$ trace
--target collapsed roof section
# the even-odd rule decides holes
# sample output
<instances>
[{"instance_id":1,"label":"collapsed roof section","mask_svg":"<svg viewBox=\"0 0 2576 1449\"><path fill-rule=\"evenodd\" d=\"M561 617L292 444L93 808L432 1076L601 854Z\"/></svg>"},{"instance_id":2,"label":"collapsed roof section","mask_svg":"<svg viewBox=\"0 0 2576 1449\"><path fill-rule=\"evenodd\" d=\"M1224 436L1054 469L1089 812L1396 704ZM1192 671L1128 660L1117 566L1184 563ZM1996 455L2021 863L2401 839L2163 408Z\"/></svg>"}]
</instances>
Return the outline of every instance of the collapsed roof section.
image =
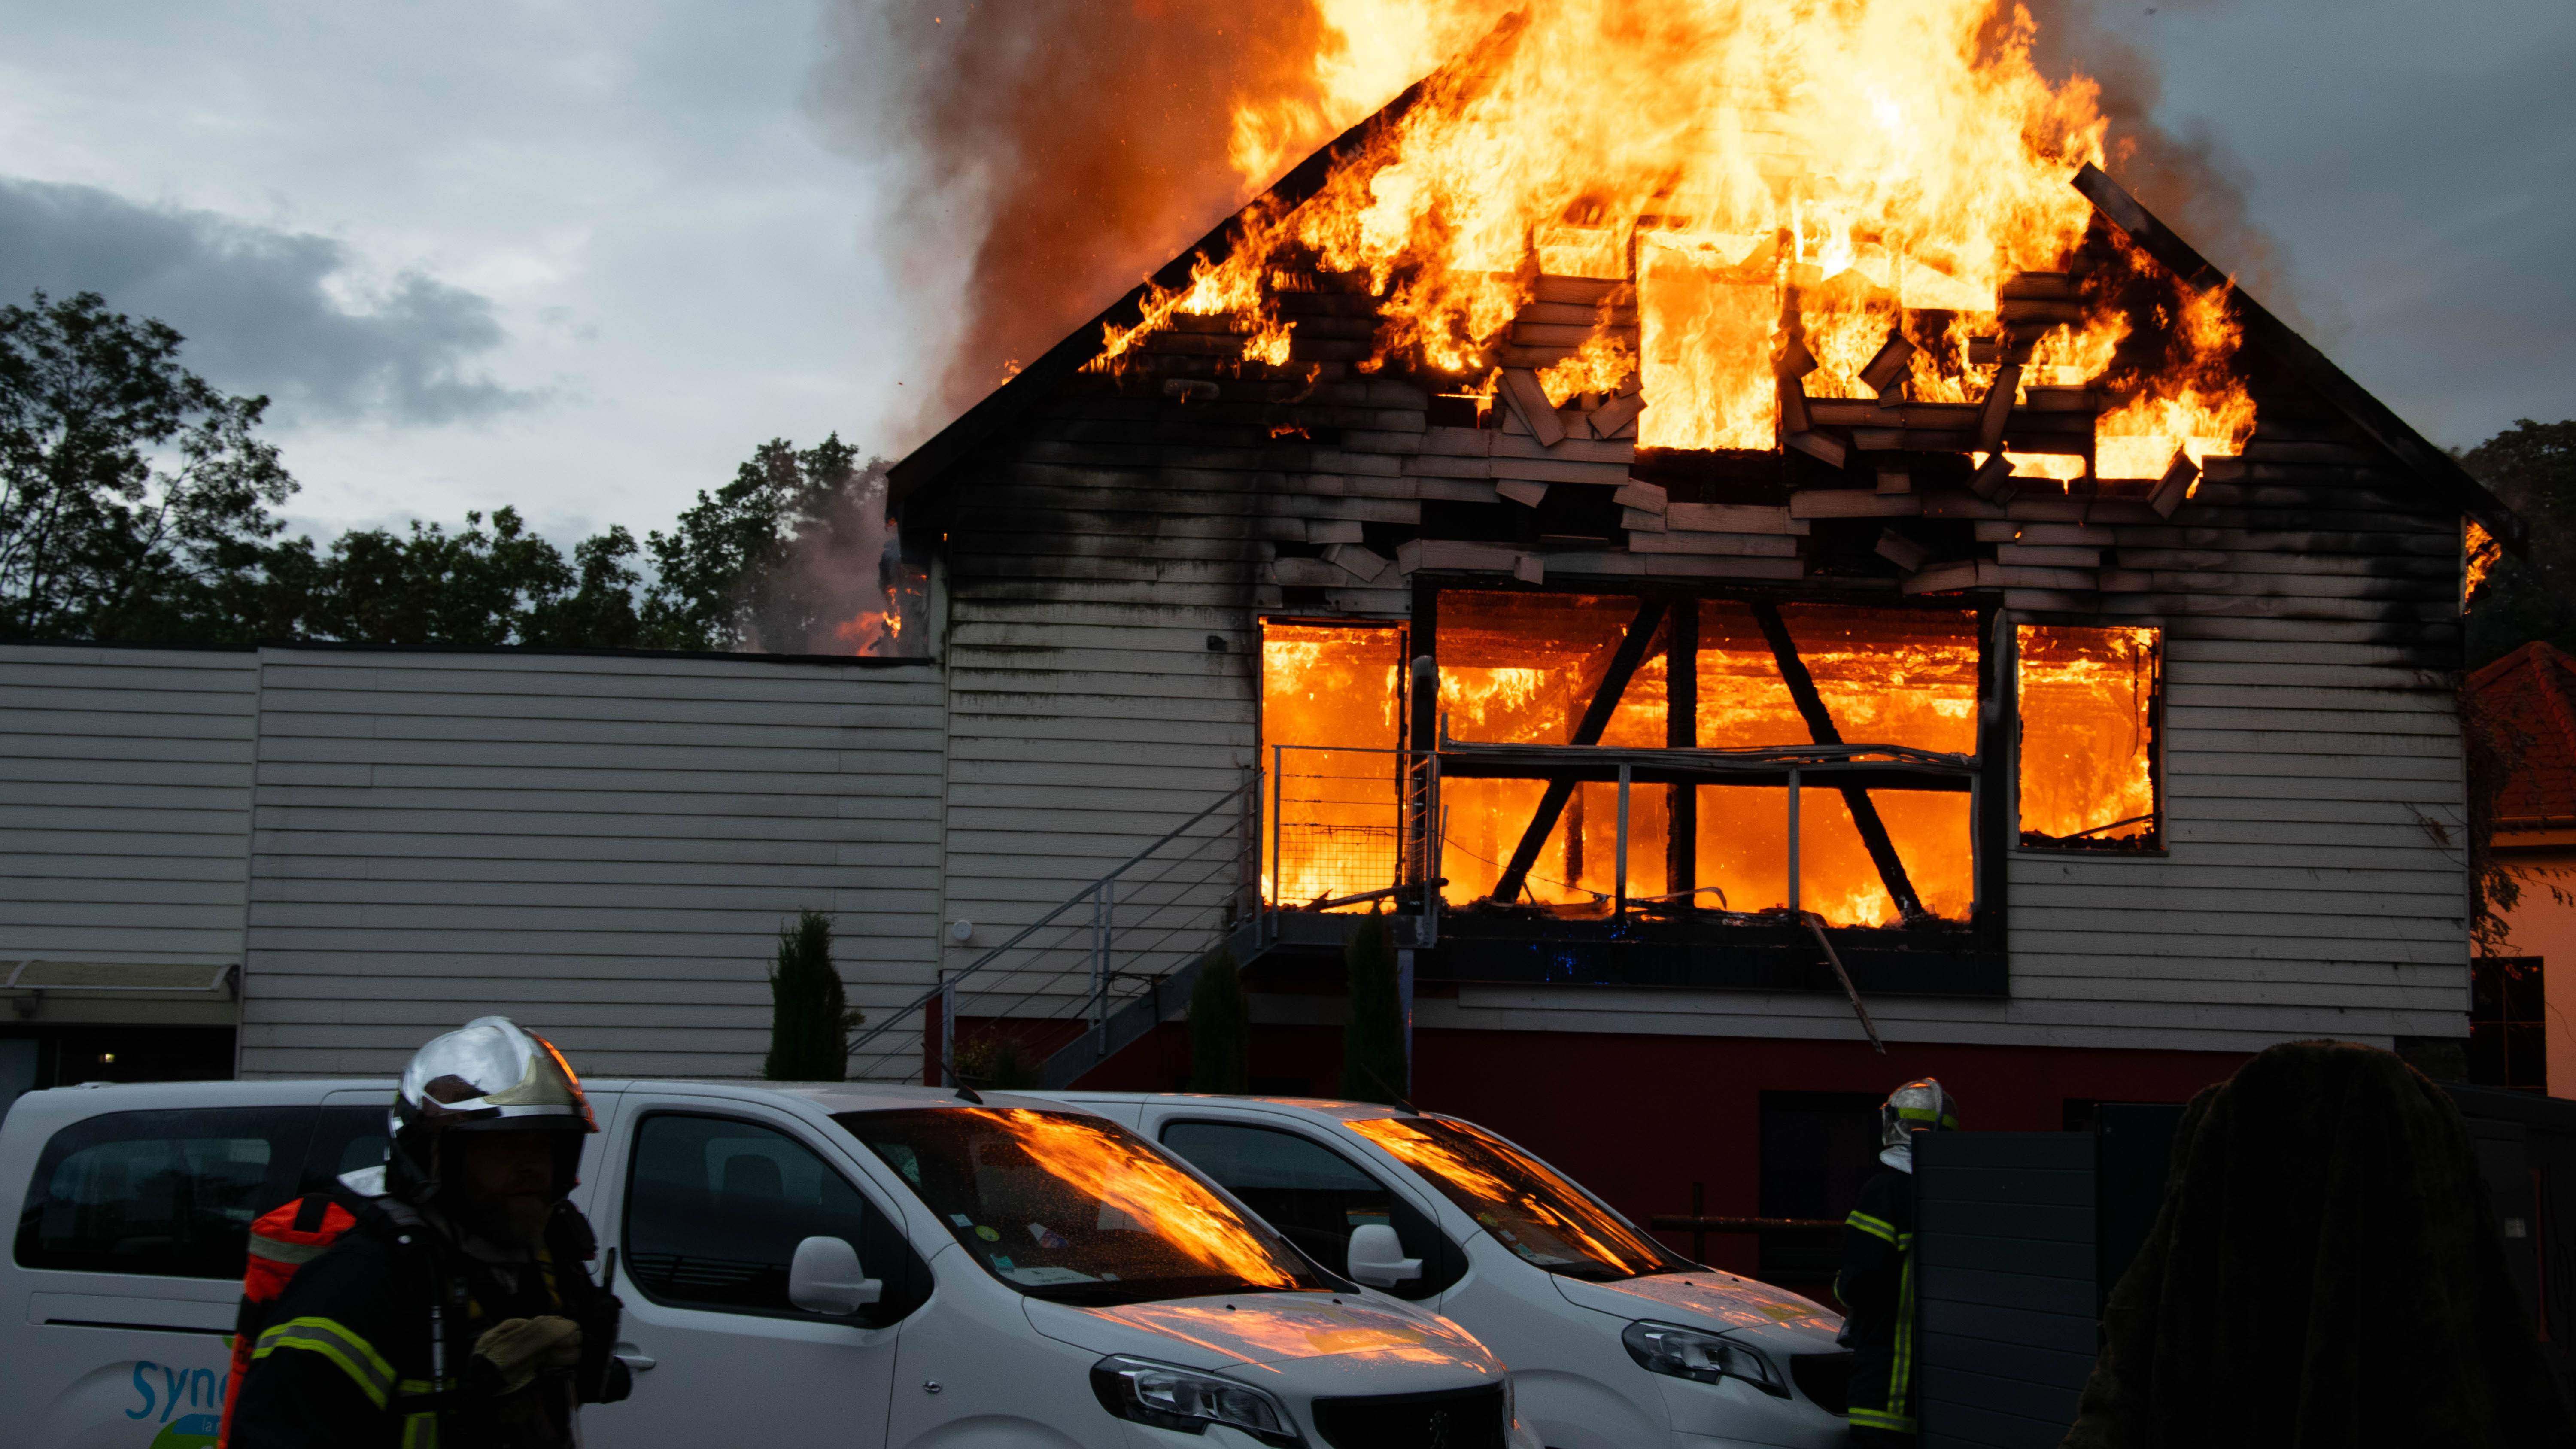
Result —
<instances>
[{"instance_id":1,"label":"collapsed roof section","mask_svg":"<svg viewBox=\"0 0 2576 1449\"><path fill-rule=\"evenodd\" d=\"M2034 387L2026 404L2016 405L2012 388L2040 324L2073 315L2075 282L2060 274L2025 273L2000 287L1998 334L1968 360L2006 364L1982 404L1906 402L1901 333L1870 363L1895 379L1862 377L1882 399L1807 398L1799 378L1816 367L1792 321L1787 358L1766 363L1782 375L1776 436L1783 445L1842 469L1851 453L1938 451L1969 454L1982 462L1971 485L1980 497L2012 496L2002 458L2020 447L2080 456L2084 488L2095 486L2090 414L2102 404L2041 396L2078 390ZM1087 369L1103 365L1120 344L1177 321L1171 300L1208 269L1324 191L1340 169L1369 153L1458 66L1417 84L1321 149L1236 214L964 413L892 468L888 505L897 512L989 442L1009 439L1018 425ZM2395 463L2429 499L2518 550L2525 532L2520 518L2431 443L2089 162L2069 182L2123 241L2159 264L2191 299L2221 305L2255 355L2241 360L2303 388ZM1638 288L1540 276L1510 336L1556 344L1553 349L1495 348L1494 405L1553 454L1565 450L1559 406L1537 388L1533 366L1572 355L1573 334L1623 323L1635 345ZM1646 402L1633 381L1618 394L1587 394L1575 450L1592 438L1628 440L1623 457L1637 453L1637 412ZM2162 518L2194 489L2201 469L2179 451L2151 496ZM1532 505L1548 478L1504 480L1503 495ZM2035 442L2033 434L2070 429L2086 435ZM2046 411L2070 408L2086 415L2045 418ZM1511 39L1508 21L1486 48Z\"/></svg>"}]
</instances>

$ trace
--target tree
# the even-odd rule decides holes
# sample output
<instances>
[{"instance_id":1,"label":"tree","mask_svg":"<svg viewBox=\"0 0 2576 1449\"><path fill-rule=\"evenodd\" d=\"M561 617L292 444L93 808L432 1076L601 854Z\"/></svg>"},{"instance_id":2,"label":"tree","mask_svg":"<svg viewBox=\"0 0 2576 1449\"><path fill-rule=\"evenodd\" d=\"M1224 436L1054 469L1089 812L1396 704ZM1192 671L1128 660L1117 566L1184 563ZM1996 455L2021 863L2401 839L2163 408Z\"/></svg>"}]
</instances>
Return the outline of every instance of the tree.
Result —
<instances>
[{"instance_id":1,"label":"tree","mask_svg":"<svg viewBox=\"0 0 2576 1449\"><path fill-rule=\"evenodd\" d=\"M773 1008L771 1046L764 1064L764 1078L785 1081L841 1081L847 1077L847 1028L852 1025L843 987L832 958L830 918L806 908L792 925L781 927L774 968L769 976Z\"/></svg>"},{"instance_id":2,"label":"tree","mask_svg":"<svg viewBox=\"0 0 2576 1449\"><path fill-rule=\"evenodd\" d=\"M177 363L183 336L163 323L111 313L102 297L87 291L57 303L38 291L29 305L0 307L0 634L37 639L248 640L270 600L263 565L281 525L267 511L296 491L274 445L253 437L268 399L225 395Z\"/></svg>"},{"instance_id":3,"label":"tree","mask_svg":"<svg viewBox=\"0 0 2576 1449\"><path fill-rule=\"evenodd\" d=\"M2543 639L2564 650L2576 651L2576 419L2543 425L2524 418L2461 457L2462 465L2524 518L2530 534L2522 554L2503 553L2473 599L2468 628L2470 666L2481 666L2532 640Z\"/></svg>"},{"instance_id":4,"label":"tree","mask_svg":"<svg viewBox=\"0 0 2576 1449\"><path fill-rule=\"evenodd\" d=\"M1041 1086L1043 1065L1019 1035L992 1024L956 1042L952 1065L958 1082L965 1086L1002 1090L1032 1089Z\"/></svg>"},{"instance_id":5,"label":"tree","mask_svg":"<svg viewBox=\"0 0 2576 1449\"><path fill-rule=\"evenodd\" d=\"M1351 1018L1344 1034L1341 1094L1348 1099L1394 1104L1409 1094L1410 1084L1397 961L1388 917L1373 909L1346 943L1345 951Z\"/></svg>"},{"instance_id":6,"label":"tree","mask_svg":"<svg viewBox=\"0 0 2576 1449\"><path fill-rule=\"evenodd\" d=\"M835 435L802 451L783 439L764 444L734 477L643 543L615 525L564 553L507 507L467 514L463 529L415 521L405 530L357 529L332 540L286 539L268 509L296 491L273 446L253 436L267 399L226 396L178 364L182 336L162 323L116 315L96 293L54 303L39 291L29 305L0 311L0 637L211 643L312 639L367 643L868 652L892 632L885 584L884 460L865 463Z\"/></svg>"},{"instance_id":7,"label":"tree","mask_svg":"<svg viewBox=\"0 0 2576 1449\"><path fill-rule=\"evenodd\" d=\"M1249 1063L1248 1002L1240 973L1231 951L1220 947L1203 962L1189 1002L1188 1027L1191 1058L1190 1091L1238 1095L1249 1091Z\"/></svg>"},{"instance_id":8,"label":"tree","mask_svg":"<svg viewBox=\"0 0 2576 1449\"><path fill-rule=\"evenodd\" d=\"M680 513L671 532L652 531L645 544L657 574L641 612L643 636L656 647L694 649L757 647L799 652L843 617L849 569L793 567L799 556L855 555L840 561L865 566L867 589L875 591L874 557L855 557L882 546L883 459L860 465L857 452L834 435L801 452L783 438L764 444L738 470L734 480Z\"/></svg>"}]
</instances>

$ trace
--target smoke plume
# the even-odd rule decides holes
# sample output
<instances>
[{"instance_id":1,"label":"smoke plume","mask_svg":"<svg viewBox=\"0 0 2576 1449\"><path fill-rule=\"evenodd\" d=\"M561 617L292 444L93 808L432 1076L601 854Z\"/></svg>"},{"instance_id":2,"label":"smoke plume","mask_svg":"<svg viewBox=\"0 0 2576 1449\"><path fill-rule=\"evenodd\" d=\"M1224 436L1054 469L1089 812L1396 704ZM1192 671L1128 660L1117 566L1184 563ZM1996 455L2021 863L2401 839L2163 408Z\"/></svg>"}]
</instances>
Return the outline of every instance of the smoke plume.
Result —
<instances>
[{"instance_id":1,"label":"smoke plume","mask_svg":"<svg viewBox=\"0 0 2576 1449\"><path fill-rule=\"evenodd\" d=\"M1417 76L1408 75L1356 102L1354 52L1386 64L1387 37L1344 34L1331 23L1356 7L1335 0L835 0L805 103L831 143L888 169L901 197L884 243L919 296L956 295L947 350L913 426L924 434L979 398L1201 236L1270 178L1249 181L1239 167L1238 106L1307 119L1302 132L1269 138L1293 162ZM2241 177L2213 136L2165 129L2154 116L2161 89L2152 59L2094 20L2100 0L2025 0L2039 30L2038 60L2057 79L2077 70L2098 80L2112 129L2114 175L2276 310L2293 311L2269 241L2248 219ZM1480 33L1506 0L1422 0L1414 45Z\"/></svg>"},{"instance_id":2,"label":"smoke plume","mask_svg":"<svg viewBox=\"0 0 2576 1449\"><path fill-rule=\"evenodd\" d=\"M1231 102L1238 94L1275 94L1310 85L1321 23L1310 0L839 0L808 92L808 108L834 143L872 160L894 154L903 191L890 244L917 283L959 286L949 360L922 422L932 427L1001 383L1011 366L1042 353L1248 199L1250 189L1229 163Z\"/></svg>"}]
</instances>

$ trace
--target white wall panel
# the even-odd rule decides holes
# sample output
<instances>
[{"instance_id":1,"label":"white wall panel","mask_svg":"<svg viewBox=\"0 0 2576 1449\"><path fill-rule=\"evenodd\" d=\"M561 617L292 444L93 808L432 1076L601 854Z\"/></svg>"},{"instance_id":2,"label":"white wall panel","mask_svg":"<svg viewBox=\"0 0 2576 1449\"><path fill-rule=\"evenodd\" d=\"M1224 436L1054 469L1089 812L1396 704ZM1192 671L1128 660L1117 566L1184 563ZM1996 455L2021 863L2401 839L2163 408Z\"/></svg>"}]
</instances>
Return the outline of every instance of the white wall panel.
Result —
<instances>
[{"instance_id":1,"label":"white wall panel","mask_svg":"<svg viewBox=\"0 0 2576 1449\"><path fill-rule=\"evenodd\" d=\"M482 1012L504 1012L553 1037L587 1073L756 1074L766 1048L770 1013L766 977L779 927L809 906L835 916L838 961L854 1006L880 1010L929 980L938 912L941 682L936 667L713 657L273 650L264 654L243 1064L248 1075L385 1072L428 1035Z\"/></svg>"}]
</instances>

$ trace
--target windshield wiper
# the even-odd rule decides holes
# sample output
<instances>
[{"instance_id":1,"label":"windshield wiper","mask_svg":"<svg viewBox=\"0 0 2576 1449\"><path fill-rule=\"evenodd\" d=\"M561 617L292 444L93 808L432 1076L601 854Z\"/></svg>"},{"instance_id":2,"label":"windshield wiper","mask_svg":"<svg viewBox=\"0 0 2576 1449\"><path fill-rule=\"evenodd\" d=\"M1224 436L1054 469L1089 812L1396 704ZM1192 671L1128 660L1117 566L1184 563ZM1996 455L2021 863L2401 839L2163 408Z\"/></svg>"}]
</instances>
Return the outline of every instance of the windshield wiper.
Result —
<instances>
[{"instance_id":1,"label":"windshield wiper","mask_svg":"<svg viewBox=\"0 0 2576 1449\"><path fill-rule=\"evenodd\" d=\"M1079 1306L1114 1306L1174 1296L1155 1283L1121 1281L1035 1286L1022 1289L1028 1296Z\"/></svg>"}]
</instances>

